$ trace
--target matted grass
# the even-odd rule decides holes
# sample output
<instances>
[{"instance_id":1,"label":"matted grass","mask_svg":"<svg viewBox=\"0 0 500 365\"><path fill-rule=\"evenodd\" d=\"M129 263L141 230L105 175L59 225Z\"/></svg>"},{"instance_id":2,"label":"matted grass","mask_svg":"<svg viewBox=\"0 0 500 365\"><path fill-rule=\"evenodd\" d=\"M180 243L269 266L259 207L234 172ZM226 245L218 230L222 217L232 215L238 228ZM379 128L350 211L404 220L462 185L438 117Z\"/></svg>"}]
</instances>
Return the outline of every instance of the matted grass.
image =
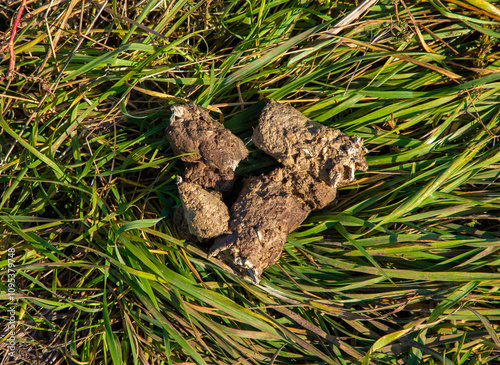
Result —
<instances>
[{"instance_id":1,"label":"matted grass","mask_svg":"<svg viewBox=\"0 0 500 365\"><path fill-rule=\"evenodd\" d=\"M334 37L324 33L357 5L347 1L104 1L28 1L14 42L15 70L0 85L0 164L1 310L11 308L8 293L8 254L15 248L16 278L16 358L7 357L8 332L4 327L0 352L3 364L490 364L500 363L500 199L499 115L500 111L500 1L381 1ZM340 190L336 206L312 214L299 229L289 235L281 260L265 272L258 287L226 272L216 259L206 259L207 246L179 240L172 223L172 209L178 202L174 176L182 169L179 158L173 154L164 136L172 103L190 101L223 113L226 126L243 138L251 152L238 171L241 177L267 169L273 163L252 145L250 138L264 96L290 103L314 120L364 138L368 150L369 172L357 174L357 182ZM3 45L8 45L8 30L22 1L12 0L0 3L0 28ZM9 48L3 48L0 76L7 73L10 61Z\"/></svg>"}]
</instances>

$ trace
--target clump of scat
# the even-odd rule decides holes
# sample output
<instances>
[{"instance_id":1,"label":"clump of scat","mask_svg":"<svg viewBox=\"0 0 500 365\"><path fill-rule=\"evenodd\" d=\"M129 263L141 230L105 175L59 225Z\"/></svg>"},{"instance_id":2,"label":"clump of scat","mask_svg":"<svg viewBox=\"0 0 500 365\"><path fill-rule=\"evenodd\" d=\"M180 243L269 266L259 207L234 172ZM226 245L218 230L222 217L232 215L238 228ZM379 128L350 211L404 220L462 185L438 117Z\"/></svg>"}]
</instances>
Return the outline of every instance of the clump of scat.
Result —
<instances>
[{"instance_id":1,"label":"clump of scat","mask_svg":"<svg viewBox=\"0 0 500 365\"><path fill-rule=\"evenodd\" d=\"M255 283L259 282L262 273L279 259L287 235L298 227L312 210L324 208L336 198L336 189L353 182L356 169L366 171L368 167L364 157L367 152L358 136L349 136L310 120L289 105L280 104L271 99L266 99L266 105L261 114L258 126L254 131L253 138L255 145L278 161L282 166L264 175L247 178L237 199L227 216L220 197L210 203L202 197L205 193L186 194L179 185L180 196L184 207L190 205L191 209L183 208L190 232L200 239L216 238L209 254L218 257L242 276L250 276ZM178 153L198 152L198 155L185 156L190 164L185 175L194 182L200 183L203 189L212 189L214 194L223 190L219 186L227 186L234 181L234 175L229 174L246 155L243 143L228 131L217 130L219 138L227 138L231 141L218 140L218 145L230 148L224 157L229 170L211 161L213 155L198 147L207 140L205 133L182 131L189 126L203 125L210 117L207 111L199 107L189 106L196 109L201 121L174 125L175 135L193 138L188 144L191 149L174 147ZM182 106L175 106L173 112L181 115ZM212 204L218 208L208 208L205 204ZM212 225L218 229L207 229L208 225ZM171 143L176 141L169 132ZM194 221L204 222L204 227ZM194 200L187 204L188 199Z\"/></svg>"},{"instance_id":2,"label":"clump of scat","mask_svg":"<svg viewBox=\"0 0 500 365\"><path fill-rule=\"evenodd\" d=\"M222 251L228 251L222 257L230 266L234 264L246 270L254 282L259 282L261 273L279 259L287 234L298 228L312 210L322 208L333 200L336 194L336 189L319 180L314 180L307 172L285 168L277 168L269 174L247 179L244 186L230 212L229 233L215 239L215 243L210 250L210 256L220 255Z\"/></svg>"},{"instance_id":3,"label":"clump of scat","mask_svg":"<svg viewBox=\"0 0 500 365\"><path fill-rule=\"evenodd\" d=\"M188 225L189 232L202 240L212 238L220 235L228 231L228 223L230 218L227 207L223 201L221 195L207 190L195 183L184 182L181 178L178 181L178 188L182 203L185 219Z\"/></svg>"},{"instance_id":4,"label":"clump of scat","mask_svg":"<svg viewBox=\"0 0 500 365\"><path fill-rule=\"evenodd\" d=\"M170 124L166 131L167 137L174 152L178 154L185 154L181 159L186 163L184 179L180 178L177 182L182 208L175 211L174 218L178 231L182 238L204 240L215 237L227 232L229 219L228 209L222 199L222 194L231 191L234 183L234 171L241 160L247 157L248 152L242 141L210 116L208 110L193 104L172 106L172 114Z\"/></svg>"},{"instance_id":5,"label":"clump of scat","mask_svg":"<svg viewBox=\"0 0 500 365\"><path fill-rule=\"evenodd\" d=\"M266 99L266 105L261 114L258 127L254 130L253 139L255 145L288 168L305 171L314 178L320 179L330 184L335 188L347 185L354 180L354 174L356 169L364 171L368 168L364 156L367 152L361 139L357 136L350 137L335 129L330 128L310 120L288 104L280 104L271 99Z\"/></svg>"}]
</instances>

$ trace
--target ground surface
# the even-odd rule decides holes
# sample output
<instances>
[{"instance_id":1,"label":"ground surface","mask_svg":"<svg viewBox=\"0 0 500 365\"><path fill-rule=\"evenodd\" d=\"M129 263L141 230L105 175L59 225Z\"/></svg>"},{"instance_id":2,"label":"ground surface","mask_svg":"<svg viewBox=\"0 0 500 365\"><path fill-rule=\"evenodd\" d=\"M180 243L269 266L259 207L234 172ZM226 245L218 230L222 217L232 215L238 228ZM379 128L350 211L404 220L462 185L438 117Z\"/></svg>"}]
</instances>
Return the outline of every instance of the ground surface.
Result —
<instances>
[{"instance_id":1,"label":"ground surface","mask_svg":"<svg viewBox=\"0 0 500 365\"><path fill-rule=\"evenodd\" d=\"M6 0L0 4L0 95L0 257L2 327L0 353L3 364L491 364L499 362L500 279L499 176L500 52L500 2L479 0L447 1L379 1L335 34L327 32L357 6L354 1L170 1L118 2ZM314 213L288 237L280 261L265 271L258 286L230 274L202 243L181 239L172 222L179 202L175 178L183 169L181 158L171 148L165 135L174 103L192 102L212 110L211 115L243 140L250 153L235 172L237 186L243 177L269 172L276 163L253 145L251 137L266 96L293 106L314 121L364 139L369 171L356 173L356 182L338 190L335 205ZM16 356L10 358L7 345L12 326Z\"/></svg>"}]
</instances>

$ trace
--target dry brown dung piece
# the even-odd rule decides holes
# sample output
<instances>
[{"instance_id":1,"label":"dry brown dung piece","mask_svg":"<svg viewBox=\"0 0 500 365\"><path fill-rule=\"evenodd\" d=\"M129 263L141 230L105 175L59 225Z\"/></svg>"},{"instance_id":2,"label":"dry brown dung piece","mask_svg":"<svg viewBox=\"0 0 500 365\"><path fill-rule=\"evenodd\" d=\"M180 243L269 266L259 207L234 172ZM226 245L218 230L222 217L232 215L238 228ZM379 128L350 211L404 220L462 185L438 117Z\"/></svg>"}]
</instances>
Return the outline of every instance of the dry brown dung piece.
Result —
<instances>
[{"instance_id":1,"label":"dry brown dung piece","mask_svg":"<svg viewBox=\"0 0 500 365\"><path fill-rule=\"evenodd\" d=\"M186 165L183 182L178 183L179 194L182 204L182 210L176 209L174 217L180 235L186 239L192 239L194 235L199 241L219 236L227 231L229 218L228 210L219 192L226 193L231 191L234 183L234 171L240 161L248 155L248 151L242 141L210 116L207 109L192 104L188 105L172 105L172 115L170 124L166 131L167 137L174 152L178 154L193 153L182 157Z\"/></svg>"},{"instance_id":2,"label":"dry brown dung piece","mask_svg":"<svg viewBox=\"0 0 500 365\"><path fill-rule=\"evenodd\" d=\"M234 171L241 160L247 157L248 152L243 142L210 116L208 110L190 103L189 105L176 105L172 106L172 113L170 126L167 129L167 137L175 153L179 154L192 153L191 155L183 156L182 160L186 162L201 162L222 172Z\"/></svg>"},{"instance_id":3,"label":"dry brown dung piece","mask_svg":"<svg viewBox=\"0 0 500 365\"><path fill-rule=\"evenodd\" d=\"M184 216L188 226L189 232L200 239L205 239L220 236L228 231L228 223L230 218L227 207L223 201L221 195L216 192L210 192L204 189L198 184L180 181L178 184L179 193L184 211Z\"/></svg>"},{"instance_id":4,"label":"dry brown dung piece","mask_svg":"<svg viewBox=\"0 0 500 365\"><path fill-rule=\"evenodd\" d=\"M218 255L223 251L228 251L226 255L220 257L234 268L234 264L243 269L247 269L254 282L258 283L261 275L264 270L272 265L279 259L287 235L294 230L305 220L312 209L322 208L335 198L336 189L329 186L320 180L315 180L306 173L286 168L277 168L269 174L247 179L237 200L231 209L230 234L217 238L210 251L210 256Z\"/></svg>"},{"instance_id":5,"label":"dry brown dung piece","mask_svg":"<svg viewBox=\"0 0 500 365\"><path fill-rule=\"evenodd\" d=\"M364 171L368 168L364 156L367 152L361 139L357 136L349 137L338 130L332 129L310 120L288 104L280 104L271 99L266 99L266 105L261 114L258 125L253 134L253 140L255 145L287 167L308 172L312 177L321 179L335 187L341 187L347 185L354 180L354 173L356 169Z\"/></svg>"},{"instance_id":6,"label":"dry brown dung piece","mask_svg":"<svg viewBox=\"0 0 500 365\"><path fill-rule=\"evenodd\" d=\"M331 185L321 180L313 178L309 173L305 171L287 168L284 168L282 184L284 190L291 191L295 197L299 198L311 210L322 209L332 202L335 198L337 189ZM281 169L278 169L271 173L274 174Z\"/></svg>"},{"instance_id":7,"label":"dry brown dung piece","mask_svg":"<svg viewBox=\"0 0 500 365\"><path fill-rule=\"evenodd\" d=\"M215 168L202 163L185 163L185 167L184 180L195 183L207 189L212 189L216 191L220 191L222 193L227 193L231 192L234 184L234 173L232 170L226 171L220 171Z\"/></svg>"}]
</instances>

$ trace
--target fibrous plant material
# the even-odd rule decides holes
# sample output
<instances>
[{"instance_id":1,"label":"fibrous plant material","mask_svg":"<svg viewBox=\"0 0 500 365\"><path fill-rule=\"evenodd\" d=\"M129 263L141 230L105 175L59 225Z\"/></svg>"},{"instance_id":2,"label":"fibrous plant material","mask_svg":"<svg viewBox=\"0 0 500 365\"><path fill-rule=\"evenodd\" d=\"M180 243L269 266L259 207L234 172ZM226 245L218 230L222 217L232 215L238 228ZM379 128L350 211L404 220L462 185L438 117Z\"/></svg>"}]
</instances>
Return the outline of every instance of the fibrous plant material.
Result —
<instances>
[{"instance_id":1,"label":"fibrous plant material","mask_svg":"<svg viewBox=\"0 0 500 365\"><path fill-rule=\"evenodd\" d=\"M367 165L364 156L367 152L358 136L350 137L338 131L313 122L291 107L268 99L253 135L254 144L284 165L267 174L246 179L244 186L229 213L219 193L231 190L235 169L241 159L248 155L243 142L210 117L207 110L193 105L173 107L172 123L168 130L169 139L175 151L179 153L195 152L182 158L187 164L185 176L186 182L179 183L179 191L189 232L201 240L215 237L209 256L217 256L241 275L250 277L258 284L262 272L276 262L280 257L287 235L301 224L312 210L324 208L335 199L337 188L348 184L354 180L355 170L367 170Z\"/></svg>"}]
</instances>

